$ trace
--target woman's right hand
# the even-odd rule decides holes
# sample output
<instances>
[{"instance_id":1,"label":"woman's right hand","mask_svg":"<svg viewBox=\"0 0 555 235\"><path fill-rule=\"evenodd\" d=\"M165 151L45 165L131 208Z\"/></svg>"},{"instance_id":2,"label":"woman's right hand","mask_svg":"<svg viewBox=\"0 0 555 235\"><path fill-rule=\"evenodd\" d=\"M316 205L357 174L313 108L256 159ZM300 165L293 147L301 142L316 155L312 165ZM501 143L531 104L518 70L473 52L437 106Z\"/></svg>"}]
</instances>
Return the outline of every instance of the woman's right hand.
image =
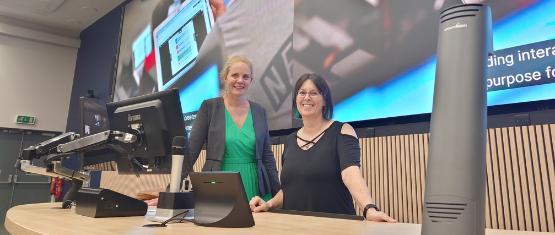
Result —
<instances>
[{"instance_id":1,"label":"woman's right hand","mask_svg":"<svg viewBox=\"0 0 555 235\"><path fill-rule=\"evenodd\" d=\"M250 201L249 204L252 212L265 212L271 209L271 204L268 200L268 203L258 196L254 196Z\"/></svg>"},{"instance_id":2,"label":"woman's right hand","mask_svg":"<svg viewBox=\"0 0 555 235\"><path fill-rule=\"evenodd\" d=\"M146 202L148 206L157 206L158 204L158 198L153 198L155 199L145 200L145 204Z\"/></svg>"}]
</instances>

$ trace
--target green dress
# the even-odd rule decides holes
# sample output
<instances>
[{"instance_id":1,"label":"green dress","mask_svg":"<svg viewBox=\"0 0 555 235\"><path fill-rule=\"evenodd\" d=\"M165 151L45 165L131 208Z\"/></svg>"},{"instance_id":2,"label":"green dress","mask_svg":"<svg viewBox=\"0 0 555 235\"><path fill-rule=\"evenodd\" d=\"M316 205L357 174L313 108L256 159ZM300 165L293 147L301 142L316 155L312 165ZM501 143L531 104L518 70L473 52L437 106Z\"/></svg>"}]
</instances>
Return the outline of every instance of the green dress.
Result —
<instances>
[{"instance_id":1,"label":"green dress","mask_svg":"<svg viewBox=\"0 0 555 235\"><path fill-rule=\"evenodd\" d=\"M257 195L260 196L258 183L257 165L255 157L255 133L251 111L249 111L242 127L240 128L236 125L227 109L225 109L226 130L225 135L225 147L223 160L221 168L222 171L235 171L239 172L245 189L246 195L248 200ZM261 196L265 200L271 199L271 194Z\"/></svg>"}]
</instances>

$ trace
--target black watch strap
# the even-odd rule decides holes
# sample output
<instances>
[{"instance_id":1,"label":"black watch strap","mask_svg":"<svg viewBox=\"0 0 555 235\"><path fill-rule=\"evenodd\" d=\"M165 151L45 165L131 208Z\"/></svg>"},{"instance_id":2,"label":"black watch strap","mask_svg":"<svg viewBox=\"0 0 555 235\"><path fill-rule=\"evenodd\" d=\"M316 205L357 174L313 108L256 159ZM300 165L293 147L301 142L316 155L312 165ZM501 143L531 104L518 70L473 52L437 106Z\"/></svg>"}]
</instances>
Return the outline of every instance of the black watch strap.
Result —
<instances>
[{"instance_id":1,"label":"black watch strap","mask_svg":"<svg viewBox=\"0 0 555 235\"><path fill-rule=\"evenodd\" d=\"M377 205L373 204L369 203L371 204L367 204L364 208L363 211L363 215L365 219L366 217L366 216L368 209L373 208L377 211L381 211L380 210Z\"/></svg>"}]
</instances>

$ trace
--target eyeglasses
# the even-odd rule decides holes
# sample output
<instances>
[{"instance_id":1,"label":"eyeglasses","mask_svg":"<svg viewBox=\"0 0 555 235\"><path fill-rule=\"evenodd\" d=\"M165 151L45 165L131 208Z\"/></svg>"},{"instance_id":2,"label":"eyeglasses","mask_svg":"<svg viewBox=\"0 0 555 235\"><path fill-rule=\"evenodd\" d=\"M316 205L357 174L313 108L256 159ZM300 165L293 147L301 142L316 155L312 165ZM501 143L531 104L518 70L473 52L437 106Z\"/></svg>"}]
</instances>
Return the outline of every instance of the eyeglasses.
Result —
<instances>
[{"instance_id":1,"label":"eyeglasses","mask_svg":"<svg viewBox=\"0 0 555 235\"><path fill-rule=\"evenodd\" d=\"M302 98L306 97L307 95L311 97L312 98L316 97L321 94L318 91L314 90L313 90L309 92L302 90L297 92L297 97Z\"/></svg>"}]
</instances>

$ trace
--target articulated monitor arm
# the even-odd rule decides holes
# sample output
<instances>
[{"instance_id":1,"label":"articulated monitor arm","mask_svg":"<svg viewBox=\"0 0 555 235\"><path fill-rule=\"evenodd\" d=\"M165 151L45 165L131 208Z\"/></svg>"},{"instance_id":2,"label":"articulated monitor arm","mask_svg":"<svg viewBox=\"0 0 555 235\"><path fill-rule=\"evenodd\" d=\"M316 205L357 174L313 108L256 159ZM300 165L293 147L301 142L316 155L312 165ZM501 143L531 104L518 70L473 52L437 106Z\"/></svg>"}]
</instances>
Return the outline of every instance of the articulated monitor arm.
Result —
<instances>
[{"instance_id":1,"label":"articulated monitor arm","mask_svg":"<svg viewBox=\"0 0 555 235\"><path fill-rule=\"evenodd\" d=\"M76 133L68 132L27 148L22 151L21 155L16 164L16 168L26 172L47 176L56 177L61 177L72 181L72 186L64 197L63 208L69 208L76 195L77 191L81 188L83 182L90 180L89 176L78 171L63 167L60 162L63 157L77 153L82 153L101 148L112 148L119 152L125 153L127 149L137 141L137 136L135 135L123 132L109 130L81 138ZM47 167L41 167L32 165L32 160L41 158L45 157L44 162Z\"/></svg>"},{"instance_id":2,"label":"articulated monitor arm","mask_svg":"<svg viewBox=\"0 0 555 235\"><path fill-rule=\"evenodd\" d=\"M35 145L27 147L23 150L19 159L22 160L27 160L31 161L34 159L38 159L45 155L52 154L57 152L57 148L59 144L70 142L79 138L79 134L72 132L68 132L55 137Z\"/></svg>"},{"instance_id":3,"label":"articulated monitor arm","mask_svg":"<svg viewBox=\"0 0 555 235\"><path fill-rule=\"evenodd\" d=\"M79 138L79 134L71 132L65 133L43 142L29 147L23 150L19 160L26 160L31 161L35 159L39 159L46 156L44 160L46 164L54 161L58 161L65 156L77 153L81 153L102 148L114 148L114 146L120 146L121 148L115 148L121 151L121 149L129 149L129 147L137 141L137 136L135 135L119 131L108 130L92 135L81 138Z\"/></svg>"},{"instance_id":4,"label":"articulated monitor arm","mask_svg":"<svg viewBox=\"0 0 555 235\"><path fill-rule=\"evenodd\" d=\"M61 144L57 146L57 153L66 155L68 154L85 152L99 148L105 148L111 145L119 145L125 148L137 142L137 137L136 135L119 131L108 130L92 135L81 138L76 140Z\"/></svg>"}]
</instances>

